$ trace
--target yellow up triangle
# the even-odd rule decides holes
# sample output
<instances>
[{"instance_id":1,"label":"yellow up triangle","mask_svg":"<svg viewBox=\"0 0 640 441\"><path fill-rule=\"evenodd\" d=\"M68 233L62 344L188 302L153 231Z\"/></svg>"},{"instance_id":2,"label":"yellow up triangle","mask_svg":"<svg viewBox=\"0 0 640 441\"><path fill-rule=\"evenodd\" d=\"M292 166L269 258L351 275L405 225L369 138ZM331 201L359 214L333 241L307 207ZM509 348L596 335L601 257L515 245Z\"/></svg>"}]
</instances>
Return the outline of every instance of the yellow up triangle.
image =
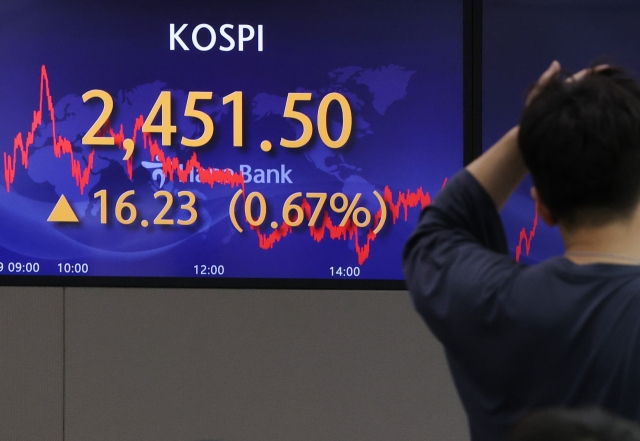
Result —
<instances>
[{"instance_id":1,"label":"yellow up triangle","mask_svg":"<svg viewBox=\"0 0 640 441\"><path fill-rule=\"evenodd\" d=\"M64 195L62 195L47 220L49 222L79 222L77 217L69 203Z\"/></svg>"}]
</instances>

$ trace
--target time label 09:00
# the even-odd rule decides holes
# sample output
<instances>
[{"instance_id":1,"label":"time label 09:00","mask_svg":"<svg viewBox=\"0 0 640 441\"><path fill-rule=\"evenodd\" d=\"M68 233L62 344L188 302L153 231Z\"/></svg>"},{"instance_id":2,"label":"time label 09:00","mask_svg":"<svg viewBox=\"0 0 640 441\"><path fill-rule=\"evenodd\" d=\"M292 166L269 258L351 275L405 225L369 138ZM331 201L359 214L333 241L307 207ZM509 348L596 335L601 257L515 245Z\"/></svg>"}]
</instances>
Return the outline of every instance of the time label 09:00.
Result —
<instances>
[{"instance_id":1,"label":"time label 09:00","mask_svg":"<svg viewBox=\"0 0 640 441\"><path fill-rule=\"evenodd\" d=\"M6 270L10 273L38 273L40 270L40 266L38 262L33 263L29 262L28 263L14 262L9 262L6 266ZM5 270L5 266L3 262L0 262L0 272L3 272Z\"/></svg>"}]
</instances>

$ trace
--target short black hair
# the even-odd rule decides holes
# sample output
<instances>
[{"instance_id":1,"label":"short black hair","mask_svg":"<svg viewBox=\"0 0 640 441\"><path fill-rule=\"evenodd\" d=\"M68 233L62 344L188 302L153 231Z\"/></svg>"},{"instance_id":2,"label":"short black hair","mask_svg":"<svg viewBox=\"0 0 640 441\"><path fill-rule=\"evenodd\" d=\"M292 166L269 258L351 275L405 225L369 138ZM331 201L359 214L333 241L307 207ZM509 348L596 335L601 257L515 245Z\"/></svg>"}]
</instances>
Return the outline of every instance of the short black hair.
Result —
<instances>
[{"instance_id":1,"label":"short black hair","mask_svg":"<svg viewBox=\"0 0 640 441\"><path fill-rule=\"evenodd\" d=\"M593 70L581 80L566 80L560 73L551 79L527 107L522 115L518 142L524 158L540 197L556 220L569 228L579 226L599 226L618 219L629 218L640 200L640 84L621 68L608 67L597 71Z\"/></svg>"},{"instance_id":2,"label":"short black hair","mask_svg":"<svg viewBox=\"0 0 640 441\"><path fill-rule=\"evenodd\" d=\"M527 415L516 424L510 436L510 441L640 441L640 426L636 423L598 408L591 407L574 409L554 408L542 409Z\"/></svg>"}]
</instances>

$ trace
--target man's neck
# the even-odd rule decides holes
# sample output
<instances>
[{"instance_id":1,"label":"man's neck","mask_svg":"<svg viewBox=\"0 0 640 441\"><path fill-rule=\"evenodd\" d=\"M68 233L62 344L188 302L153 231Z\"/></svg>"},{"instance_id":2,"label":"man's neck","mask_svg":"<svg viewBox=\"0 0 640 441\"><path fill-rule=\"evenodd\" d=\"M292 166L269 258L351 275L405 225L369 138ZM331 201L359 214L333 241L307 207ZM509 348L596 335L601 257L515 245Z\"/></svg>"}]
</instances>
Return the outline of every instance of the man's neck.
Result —
<instances>
[{"instance_id":1,"label":"man's neck","mask_svg":"<svg viewBox=\"0 0 640 441\"><path fill-rule=\"evenodd\" d=\"M567 229L560 226L561 235L565 244L565 256L576 264L603 263L615 263L640 265L640 210L636 210L630 218L614 221L598 227L582 227Z\"/></svg>"}]
</instances>

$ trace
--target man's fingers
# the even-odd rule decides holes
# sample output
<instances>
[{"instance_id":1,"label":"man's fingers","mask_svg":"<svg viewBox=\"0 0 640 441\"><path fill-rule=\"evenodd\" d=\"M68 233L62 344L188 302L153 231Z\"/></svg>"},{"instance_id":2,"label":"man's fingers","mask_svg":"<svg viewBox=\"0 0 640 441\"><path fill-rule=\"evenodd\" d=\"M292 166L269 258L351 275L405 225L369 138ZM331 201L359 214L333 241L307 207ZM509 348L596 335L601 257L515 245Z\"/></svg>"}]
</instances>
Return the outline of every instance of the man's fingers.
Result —
<instances>
[{"instance_id":1,"label":"man's fingers","mask_svg":"<svg viewBox=\"0 0 640 441\"><path fill-rule=\"evenodd\" d=\"M603 65L599 65L592 68L587 68L580 71L575 74L566 80L569 82L579 81L583 79L590 74L599 72L607 69L611 66L604 64Z\"/></svg>"},{"instance_id":2,"label":"man's fingers","mask_svg":"<svg viewBox=\"0 0 640 441\"><path fill-rule=\"evenodd\" d=\"M527 97L525 105L529 105L531 102L549 82L552 78L560 72L561 66L558 61L554 60L544 73L541 75L536 83L529 93ZM591 74L600 72L610 68L609 64L602 64L594 67L583 69L565 80L569 83L582 80L586 77Z\"/></svg>"},{"instance_id":3,"label":"man's fingers","mask_svg":"<svg viewBox=\"0 0 640 441\"><path fill-rule=\"evenodd\" d=\"M525 104L527 107L531 102L551 79L555 75L560 72L561 67L558 61L554 60L544 73L540 76L534 87L531 90L528 95Z\"/></svg>"},{"instance_id":4,"label":"man's fingers","mask_svg":"<svg viewBox=\"0 0 640 441\"><path fill-rule=\"evenodd\" d=\"M553 76L559 72L561 68L560 63L555 59L548 68L540 77L537 83L538 87L543 87Z\"/></svg>"}]
</instances>

